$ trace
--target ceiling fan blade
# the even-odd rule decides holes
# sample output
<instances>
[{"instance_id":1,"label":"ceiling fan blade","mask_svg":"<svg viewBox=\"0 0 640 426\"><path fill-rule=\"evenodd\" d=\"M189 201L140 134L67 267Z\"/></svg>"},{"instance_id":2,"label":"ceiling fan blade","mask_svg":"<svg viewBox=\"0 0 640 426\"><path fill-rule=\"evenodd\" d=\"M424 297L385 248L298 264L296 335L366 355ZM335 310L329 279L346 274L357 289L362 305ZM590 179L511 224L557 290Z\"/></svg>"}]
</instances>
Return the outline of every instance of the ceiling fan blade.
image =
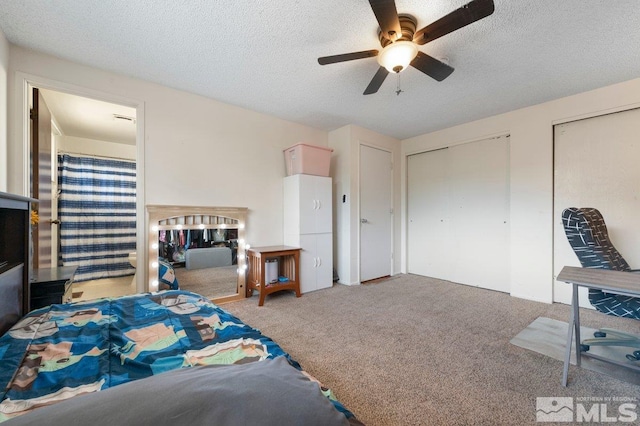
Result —
<instances>
[{"instance_id":1,"label":"ceiling fan blade","mask_svg":"<svg viewBox=\"0 0 640 426\"><path fill-rule=\"evenodd\" d=\"M424 53L419 51L417 55L410 64L410 65L431 77L438 81L441 81L448 77L454 70L454 68Z\"/></svg>"},{"instance_id":2,"label":"ceiling fan blade","mask_svg":"<svg viewBox=\"0 0 640 426\"><path fill-rule=\"evenodd\" d=\"M360 59L377 56L378 52L377 50L369 50L367 51L353 52L351 53L329 56L318 58L319 65L323 65L347 61Z\"/></svg>"},{"instance_id":3,"label":"ceiling fan blade","mask_svg":"<svg viewBox=\"0 0 640 426\"><path fill-rule=\"evenodd\" d=\"M369 2L378 22L384 36L390 40L394 41L403 35L399 20L396 7L394 0L369 0Z\"/></svg>"},{"instance_id":4,"label":"ceiling fan blade","mask_svg":"<svg viewBox=\"0 0 640 426\"><path fill-rule=\"evenodd\" d=\"M443 17L429 25L417 31L414 35L413 41L421 45L425 44L447 34L488 16L494 12L494 4L493 0L473 0L473 1Z\"/></svg>"},{"instance_id":5,"label":"ceiling fan blade","mask_svg":"<svg viewBox=\"0 0 640 426\"><path fill-rule=\"evenodd\" d=\"M366 95L376 93L379 89L389 73L385 68L381 66L378 70L369 84L365 90L363 94Z\"/></svg>"}]
</instances>

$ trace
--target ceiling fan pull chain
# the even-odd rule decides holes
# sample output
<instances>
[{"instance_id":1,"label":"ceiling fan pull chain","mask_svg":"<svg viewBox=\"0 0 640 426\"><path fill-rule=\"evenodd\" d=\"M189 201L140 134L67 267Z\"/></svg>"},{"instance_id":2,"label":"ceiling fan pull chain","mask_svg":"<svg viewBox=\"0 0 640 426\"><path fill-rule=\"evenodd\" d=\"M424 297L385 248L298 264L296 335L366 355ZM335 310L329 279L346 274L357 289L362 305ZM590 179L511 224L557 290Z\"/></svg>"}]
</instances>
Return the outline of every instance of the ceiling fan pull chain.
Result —
<instances>
[{"instance_id":1,"label":"ceiling fan pull chain","mask_svg":"<svg viewBox=\"0 0 640 426\"><path fill-rule=\"evenodd\" d=\"M397 77L397 84L396 95L399 96L401 92L403 92L400 87L400 72L396 73Z\"/></svg>"}]
</instances>

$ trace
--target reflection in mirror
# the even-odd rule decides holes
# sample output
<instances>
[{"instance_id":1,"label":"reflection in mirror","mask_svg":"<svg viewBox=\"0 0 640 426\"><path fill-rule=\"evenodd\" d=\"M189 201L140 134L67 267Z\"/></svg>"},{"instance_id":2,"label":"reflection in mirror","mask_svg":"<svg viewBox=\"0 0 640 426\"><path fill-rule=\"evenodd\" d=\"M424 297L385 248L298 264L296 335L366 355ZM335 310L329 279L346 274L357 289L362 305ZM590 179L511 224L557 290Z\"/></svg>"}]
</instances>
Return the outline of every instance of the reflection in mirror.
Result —
<instances>
[{"instance_id":1,"label":"reflection in mirror","mask_svg":"<svg viewBox=\"0 0 640 426\"><path fill-rule=\"evenodd\" d=\"M162 269L159 275L160 285L165 284L170 287L173 283L164 276L169 271L168 264L173 268L173 273L180 289L197 293L212 298L230 295L237 293L237 253L238 239L237 220L222 218L228 223L204 225L192 230L187 225L177 228L169 223L176 220L164 220L160 222L158 234L158 255L159 261L166 269Z\"/></svg>"},{"instance_id":2,"label":"reflection in mirror","mask_svg":"<svg viewBox=\"0 0 640 426\"><path fill-rule=\"evenodd\" d=\"M246 264L244 236L245 232L246 208L185 207L175 206L147 206L147 212L150 226L149 239L149 290L153 291L171 288L178 288L200 294L220 303L245 297L245 278Z\"/></svg>"}]
</instances>

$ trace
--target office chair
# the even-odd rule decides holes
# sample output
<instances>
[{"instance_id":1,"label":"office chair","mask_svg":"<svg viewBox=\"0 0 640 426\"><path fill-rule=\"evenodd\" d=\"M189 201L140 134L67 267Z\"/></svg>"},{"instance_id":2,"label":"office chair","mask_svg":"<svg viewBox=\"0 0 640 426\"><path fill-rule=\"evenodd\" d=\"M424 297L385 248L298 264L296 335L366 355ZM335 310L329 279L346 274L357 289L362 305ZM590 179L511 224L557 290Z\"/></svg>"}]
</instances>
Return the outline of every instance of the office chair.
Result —
<instances>
[{"instance_id":1,"label":"office chair","mask_svg":"<svg viewBox=\"0 0 640 426\"><path fill-rule=\"evenodd\" d=\"M158 260L158 279L159 283L166 284L171 290L175 290L179 289L179 284L175 274L175 271L172 265L168 261L162 260Z\"/></svg>"},{"instance_id":2,"label":"office chair","mask_svg":"<svg viewBox=\"0 0 640 426\"><path fill-rule=\"evenodd\" d=\"M573 207L563 210L562 219L565 233L570 244L583 268L595 268L629 272L635 272L616 249L610 240L604 220L600 212L594 208L578 208ZM610 315L627 318L640 319L640 298L607 293L597 289L589 289L589 301L597 311ZM594 333L594 338L582 340L581 351L588 351L591 346L619 346L635 348L640 348L640 337L610 329L600 329ZM627 358L632 361L640 361L640 350L635 350L632 354L628 354Z\"/></svg>"}]
</instances>

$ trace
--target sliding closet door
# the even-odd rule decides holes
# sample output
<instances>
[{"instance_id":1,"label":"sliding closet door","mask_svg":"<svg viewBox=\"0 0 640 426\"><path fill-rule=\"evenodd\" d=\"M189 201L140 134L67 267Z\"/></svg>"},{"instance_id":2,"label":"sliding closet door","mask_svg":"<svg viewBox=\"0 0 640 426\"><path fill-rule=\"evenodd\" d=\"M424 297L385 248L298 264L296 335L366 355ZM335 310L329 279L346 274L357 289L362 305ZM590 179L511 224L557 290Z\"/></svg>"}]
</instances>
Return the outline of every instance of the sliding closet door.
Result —
<instances>
[{"instance_id":1,"label":"sliding closet door","mask_svg":"<svg viewBox=\"0 0 640 426\"><path fill-rule=\"evenodd\" d=\"M453 245L450 236L450 213L449 156L448 148L414 155L408 156L408 178L407 182L408 194L408 217L407 248L408 272L420 275L443 279L450 279L454 259L450 255Z\"/></svg>"},{"instance_id":2,"label":"sliding closet door","mask_svg":"<svg viewBox=\"0 0 640 426\"><path fill-rule=\"evenodd\" d=\"M459 283L507 292L509 291L509 234L508 227L509 201L508 168L509 158L508 137L500 137L409 156L408 164L408 272L444 279Z\"/></svg>"},{"instance_id":3,"label":"sliding closet door","mask_svg":"<svg viewBox=\"0 0 640 426\"><path fill-rule=\"evenodd\" d=\"M554 277L558 274L563 266L581 266L566 238L561 220L561 212L568 207L594 207L601 211L607 225L611 240L632 268L640 268L640 223L638 218L640 205L640 108L563 124L554 127ZM571 286L563 283L554 282L554 302L570 303ZM580 296L581 306L589 306L586 289Z\"/></svg>"},{"instance_id":4,"label":"sliding closet door","mask_svg":"<svg viewBox=\"0 0 640 426\"><path fill-rule=\"evenodd\" d=\"M506 292L510 292L509 277L509 228L508 224L509 202L508 167L509 163L508 144L509 138L505 136L457 146L450 148L451 157L452 213L456 224L451 228L454 233L451 238L455 242L453 252L457 260L452 269L452 281Z\"/></svg>"}]
</instances>

